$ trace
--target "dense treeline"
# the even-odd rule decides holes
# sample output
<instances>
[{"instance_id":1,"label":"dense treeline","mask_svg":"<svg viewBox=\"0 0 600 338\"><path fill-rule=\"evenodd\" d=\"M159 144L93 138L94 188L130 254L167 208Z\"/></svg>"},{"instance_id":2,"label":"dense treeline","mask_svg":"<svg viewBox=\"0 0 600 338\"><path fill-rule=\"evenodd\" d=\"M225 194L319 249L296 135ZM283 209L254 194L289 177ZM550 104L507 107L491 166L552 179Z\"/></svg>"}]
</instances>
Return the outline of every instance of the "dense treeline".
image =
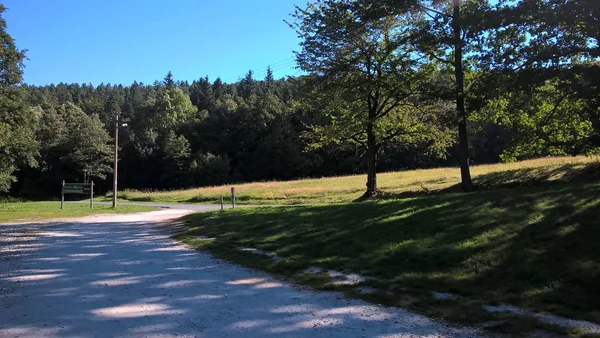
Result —
<instances>
[{"instance_id":1,"label":"dense treeline","mask_svg":"<svg viewBox=\"0 0 600 338\"><path fill-rule=\"evenodd\" d=\"M66 84L30 86L21 83L24 54L5 31L6 22L0 21L3 44L0 67L0 191L16 196L39 197L55 195L59 181L95 181L103 192L110 189L113 135L116 111L128 126L120 129L119 183L121 188L168 189L236 182L325 176L368 172L367 192L372 196L377 190L375 172L446 165L462 165L464 190L470 190L469 165L550 155L592 153L600 146L599 92L600 66L598 6L595 1L527 0L491 3L483 0L456 1L318 1L296 11L292 25L302 39L301 51L296 54L299 67L307 74L297 78L274 79L270 68L264 78L257 79L250 70L239 82L230 84L202 77L192 82L176 81L171 73L153 84L112 85Z\"/></svg>"},{"instance_id":2,"label":"dense treeline","mask_svg":"<svg viewBox=\"0 0 600 338\"><path fill-rule=\"evenodd\" d=\"M83 181L87 175L96 180L111 177L112 139L115 124L114 112L121 112L121 120L128 125L120 128L119 139L120 148L119 177L121 187L144 189L166 189L237 182L337 175L364 172L361 149L352 145L333 146L307 151L308 140L304 137L310 126L319 124L323 118L319 112L301 105L299 101L302 79L275 80L270 72L258 82L250 71L239 83L225 84L219 78L214 81L204 78L191 83L174 81L171 74L151 85L136 83L130 86L62 84L46 86L25 86L28 104L36 109L40 117L38 137L40 144L40 165L17 172L18 181L13 186L15 193L33 196L40 193L40 188L50 183L55 190L56 180ZM425 155L418 146L406 148L399 144L388 146L381 159L381 168L388 170L439 165L440 161ZM85 111L90 118L78 122L78 127L68 125L61 119L77 119ZM98 161L78 154L86 150L99 156ZM108 179L103 186L105 190L111 187Z\"/></svg>"}]
</instances>

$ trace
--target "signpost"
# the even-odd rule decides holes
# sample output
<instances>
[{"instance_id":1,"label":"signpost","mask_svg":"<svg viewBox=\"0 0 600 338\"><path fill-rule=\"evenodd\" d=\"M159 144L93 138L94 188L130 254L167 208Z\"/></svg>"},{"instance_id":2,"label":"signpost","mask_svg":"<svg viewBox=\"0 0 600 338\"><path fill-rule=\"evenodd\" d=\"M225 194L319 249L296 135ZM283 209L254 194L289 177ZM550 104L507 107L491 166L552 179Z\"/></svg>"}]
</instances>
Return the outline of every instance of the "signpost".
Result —
<instances>
[{"instance_id":1,"label":"signpost","mask_svg":"<svg viewBox=\"0 0 600 338\"><path fill-rule=\"evenodd\" d=\"M235 209L235 187L231 187L231 196L232 208Z\"/></svg>"},{"instance_id":2,"label":"signpost","mask_svg":"<svg viewBox=\"0 0 600 338\"><path fill-rule=\"evenodd\" d=\"M63 179L62 183L61 200L61 209L65 208L64 207L64 198L65 194L73 194L88 195L89 193L90 199L90 209L94 208L93 207L93 191L94 185L93 181L90 183L66 183Z\"/></svg>"}]
</instances>

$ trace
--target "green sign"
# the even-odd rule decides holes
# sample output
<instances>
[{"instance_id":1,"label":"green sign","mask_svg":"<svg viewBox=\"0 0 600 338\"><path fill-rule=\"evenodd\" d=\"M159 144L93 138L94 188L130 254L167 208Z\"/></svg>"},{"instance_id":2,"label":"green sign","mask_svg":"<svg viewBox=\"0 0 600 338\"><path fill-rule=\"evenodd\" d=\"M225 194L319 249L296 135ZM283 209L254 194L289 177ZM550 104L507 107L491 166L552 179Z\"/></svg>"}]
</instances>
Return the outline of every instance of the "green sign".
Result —
<instances>
[{"instance_id":1,"label":"green sign","mask_svg":"<svg viewBox=\"0 0 600 338\"><path fill-rule=\"evenodd\" d=\"M93 208L93 192L94 184L93 182L89 183L65 183L63 180L62 184L61 199L61 209L65 208L64 207L65 194L73 194L90 195L90 208Z\"/></svg>"},{"instance_id":2,"label":"green sign","mask_svg":"<svg viewBox=\"0 0 600 338\"><path fill-rule=\"evenodd\" d=\"M65 183L63 187L63 193L72 194L83 194L87 195L91 193L92 185L91 183Z\"/></svg>"}]
</instances>

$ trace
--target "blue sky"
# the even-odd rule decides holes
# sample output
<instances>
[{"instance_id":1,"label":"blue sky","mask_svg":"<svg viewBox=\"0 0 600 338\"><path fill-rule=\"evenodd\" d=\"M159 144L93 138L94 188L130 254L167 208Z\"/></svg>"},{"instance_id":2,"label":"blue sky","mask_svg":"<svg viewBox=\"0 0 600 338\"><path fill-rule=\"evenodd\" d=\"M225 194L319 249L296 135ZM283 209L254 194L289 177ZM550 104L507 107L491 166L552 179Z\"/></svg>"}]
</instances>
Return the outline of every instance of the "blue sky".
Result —
<instances>
[{"instance_id":1,"label":"blue sky","mask_svg":"<svg viewBox=\"0 0 600 338\"><path fill-rule=\"evenodd\" d=\"M272 66L277 77L297 74L292 51L298 49L298 40L294 31L284 23L296 5L304 6L308 0L52 0L2 0L8 10L4 15L10 32L20 49L28 49L24 79L27 84L41 85L53 83L92 83L131 84L134 80L148 84L163 78L171 70L177 80L193 80L208 75L212 81L219 75L226 83L235 81L250 69L254 70L257 78L263 78L267 64Z\"/></svg>"}]
</instances>

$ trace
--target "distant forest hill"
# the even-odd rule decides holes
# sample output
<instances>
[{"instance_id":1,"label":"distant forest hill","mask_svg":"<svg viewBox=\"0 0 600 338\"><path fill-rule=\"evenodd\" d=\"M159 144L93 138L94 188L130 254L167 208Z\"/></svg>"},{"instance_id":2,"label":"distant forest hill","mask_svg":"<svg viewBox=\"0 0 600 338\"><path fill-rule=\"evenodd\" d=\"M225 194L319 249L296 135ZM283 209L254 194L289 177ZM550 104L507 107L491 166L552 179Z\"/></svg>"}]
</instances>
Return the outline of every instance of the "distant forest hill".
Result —
<instances>
[{"instance_id":1,"label":"distant forest hill","mask_svg":"<svg viewBox=\"0 0 600 338\"><path fill-rule=\"evenodd\" d=\"M254 79L251 71L240 82L228 84L203 78L191 83L175 81L170 73L162 80L150 85L135 83L130 86L110 85L63 84L43 86L24 86L28 105L34 107L40 117L37 135L40 142L40 161L37 167L24 168L17 172L17 182L13 186L14 194L32 197L44 192L52 194L61 180L82 181L86 173L100 184L100 189L108 191L112 174L112 138L115 123L114 112L120 112L122 121L128 125L119 129L119 184L121 188L150 189L171 189L229 183L329 176L364 172L364 150L358 145L349 144L331 145L316 149L308 149L310 127L325 122L324 112L301 104L303 78L273 79L271 71L260 81ZM387 145L380 155L380 170L397 170L454 164L455 159L429 156L426 144L406 147L399 143ZM503 144L499 144L492 152L474 151L474 163L496 162ZM486 129L482 136L494 139L502 130ZM69 121L76 116L83 121ZM486 148L474 141L475 147ZM449 147L448 152L453 153L453 148Z\"/></svg>"},{"instance_id":2,"label":"distant forest hill","mask_svg":"<svg viewBox=\"0 0 600 338\"><path fill-rule=\"evenodd\" d=\"M30 198L55 195L61 180L75 182L94 180L101 193L109 190L112 173L114 118L117 111L128 126L120 128L119 187L141 189L173 189L229 183L367 173L365 198L378 195L377 172L449 165L460 167L462 190L473 190L469 165L557 155L600 154L600 4L596 0L441 1L339 0L313 3L296 9L289 24L301 40L296 57L297 67L306 75L276 80L270 68L265 78L256 79L250 70L239 82L230 84L204 77L190 83L175 80L171 73L153 84L109 85L64 84L41 86L22 85L24 50L19 50L6 30L6 22L0 17L0 88L0 194Z\"/></svg>"},{"instance_id":3,"label":"distant forest hill","mask_svg":"<svg viewBox=\"0 0 600 338\"><path fill-rule=\"evenodd\" d=\"M255 80L251 71L237 83L227 84L218 79L211 81L205 77L191 83L175 81L170 73L162 80L150 85L135 83L131 86L111 85L62 84L43 86L24 86L28 104L34 107L40 117L37 135L40 143L40 158L38 167L24 168L17 173L18 180L13 186L13 194L33 198L45 193L52 196L61 180L80 182L87 173L99 183L101 191L109 191L112 174L114 113L118 111L127 126L120 128L119 181L121 188L146 189L172 189L229 183L331 176L365 172L364 150L360 144L346 143L332 144L312 149L311 126L328 123L327 111L303 103L305 78L273 79L271 72L262 81ZM458 149L452 143L439 155L430 153L428 142L405 145L399 139L382 147L378 160L378 170L386 171L456 165ZM470 158L472 164L496 163L520 136L518 131L488 120L475 119L469 124L470 138ZM539 153L527 154L521 158L560 154L580 154L585 143L581 139L579 148L565 144L564 148L546 149Z\"/></svg>"}]
</instances>

